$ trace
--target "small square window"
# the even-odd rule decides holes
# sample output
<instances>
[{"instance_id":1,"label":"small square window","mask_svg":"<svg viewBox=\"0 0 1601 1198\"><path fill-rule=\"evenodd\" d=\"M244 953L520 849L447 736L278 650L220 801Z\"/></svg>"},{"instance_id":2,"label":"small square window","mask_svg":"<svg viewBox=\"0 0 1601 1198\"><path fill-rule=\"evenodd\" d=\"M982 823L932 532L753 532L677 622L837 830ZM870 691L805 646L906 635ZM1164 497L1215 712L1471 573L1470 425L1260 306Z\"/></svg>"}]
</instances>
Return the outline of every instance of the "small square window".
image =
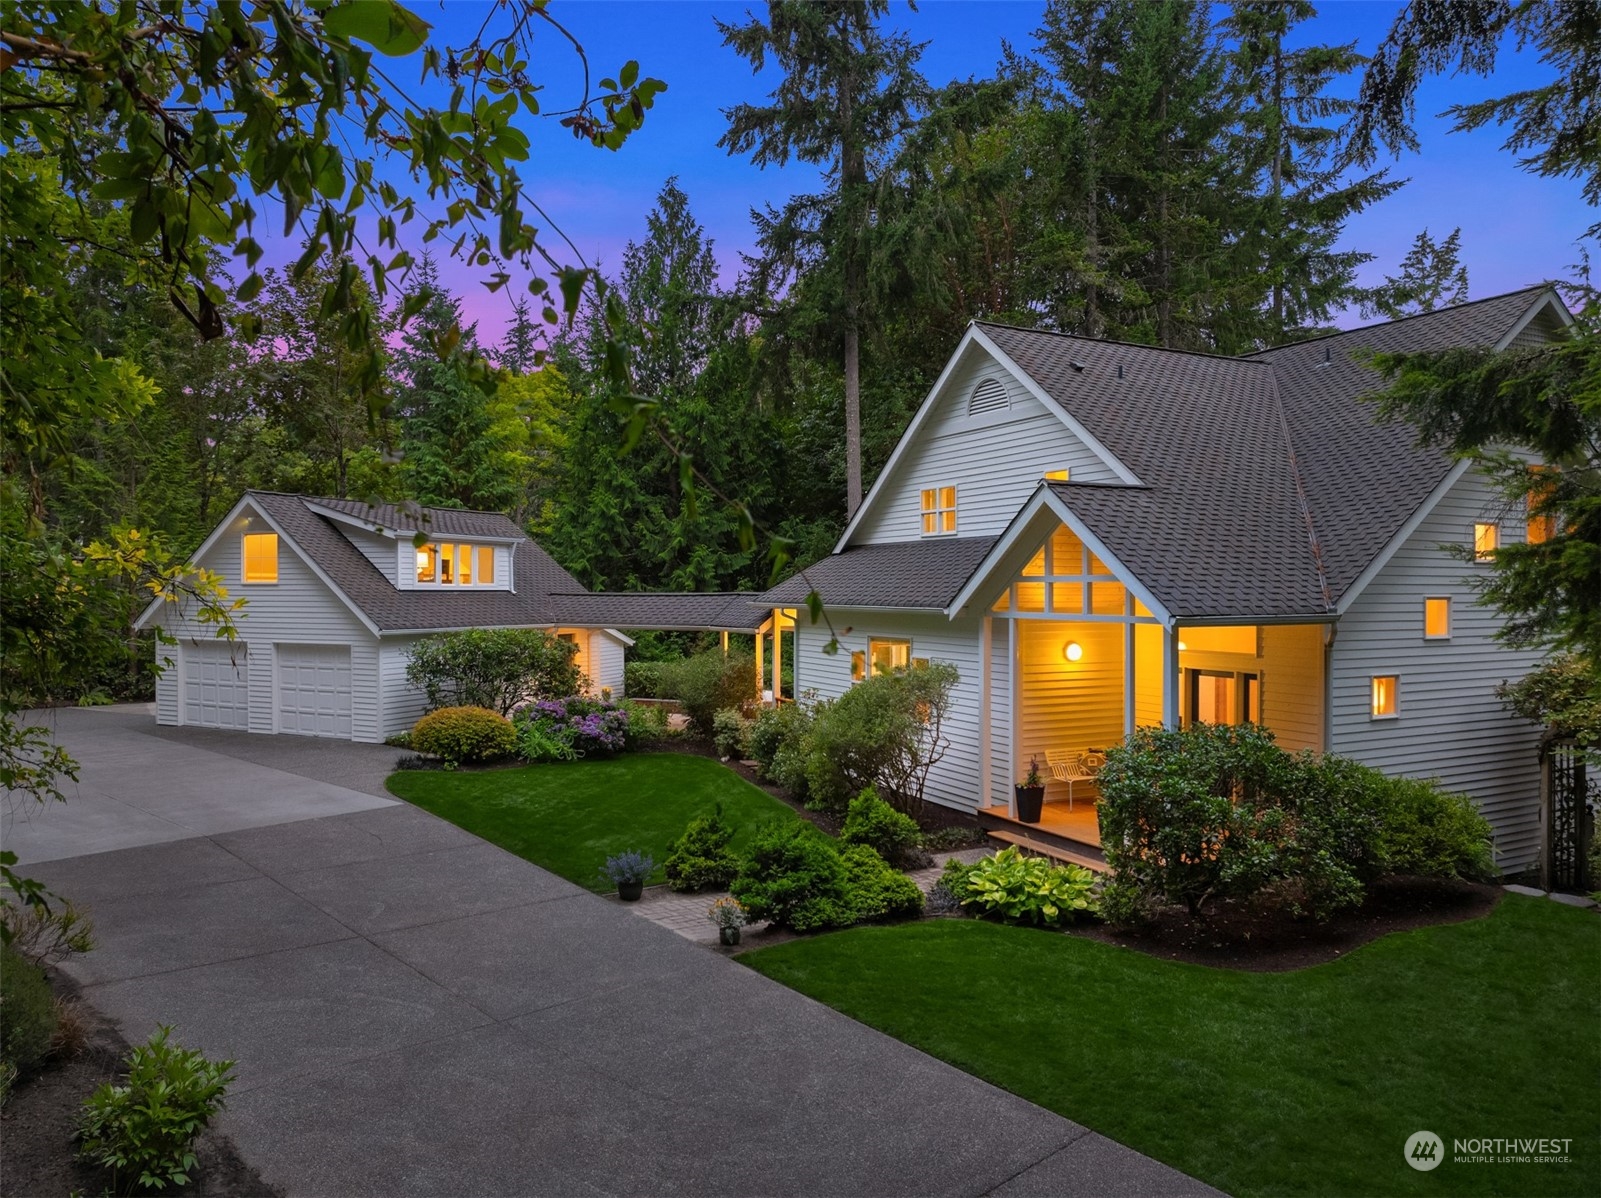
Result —
<instances>
[{"instance_id":1,"label":"small square window","mask_svg":"<svg viewBox=\"0 0 1601 1198\"><path fill-rule=\"evenodd\" d=\"M956 532L956 489L953 485L944 487L922 489L920 497L922 532L925 536L952 534Z\"/></svg>"},{"instance_id":2,"label":"small square window","mask_svg":"<svg viewBox=\"0 0 1601 1198\"><path fill-rule=\"evenodd\" d=\"M871 675L875 676L909 668L911 653L911 642L906 640L871 639L869 643L868 660Z\"/></svg>"},{"instance_id":3,"label":"small square window","mask_svg":"<svg viewBox=\"0 0 1601 1198\"><path fill-rule=\"evenodd\" d=\"M278 579L278 537L276 533L246 534L243 538L243 581L247 583L276 583Z\"/></svg>"},{"instance_id":4,"label":"small square window","mask_svg":"<svg viewBox=\"0 0 1601 1198\"><path fill-rule=\"evenodd\" d=\"M1474 562L1487 563L1492 561L1499 546L1499 526L1495 523L1478 522L1473 525Z\"/></svg>"},{"instance_id":5,"label":"small square window","mask_svg":"<svg viewBox=\"0 0 1601 1198\"><path fill-rule=\"evenodd\" d=\"M1371 718L1376 719L1398 717L1398 676L1392 675L1371 677Z\"/></svg>"},{"instance_id":6,"label":"small square window","mask_svg":"<svg viewBox=\"0 0 1601 1198\"><path fill-rule=\"evenodd\" d=\"M1447 597L1431 597L1424 600L1424 635L1426 639L1437 640L1449 639L1451 635L1451 599Z\"/></svg>"}]
</instances>

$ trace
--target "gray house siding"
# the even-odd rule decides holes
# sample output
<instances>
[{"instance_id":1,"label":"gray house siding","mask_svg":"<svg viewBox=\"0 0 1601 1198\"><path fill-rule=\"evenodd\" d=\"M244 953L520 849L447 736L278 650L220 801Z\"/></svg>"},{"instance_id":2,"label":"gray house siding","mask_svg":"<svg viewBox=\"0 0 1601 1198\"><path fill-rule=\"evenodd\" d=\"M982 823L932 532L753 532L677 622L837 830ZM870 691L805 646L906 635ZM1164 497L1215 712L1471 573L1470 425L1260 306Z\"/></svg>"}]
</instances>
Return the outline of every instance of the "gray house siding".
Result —
<instances>
[{"instance_id":1,"label":"gray house siding","mask_svg":"<svg viewBox=\"0 0 1601 1198\"><path fill-rule=\"evenodd\" d=\"M892 467L851 539L852 544L917 540L921 535L920 491L925 488L957 487L957 536L995 535L1004 530L1047 471L1070 470L1073 481L1116 482L1113 472L1015 377L980 346L972 345L952 372L918 435ZM970 416L967 404L976 384L990 378L1004 386L1010 406Z\"/></svg>"},{"instance_id":2,"label":"gray house siding","mask_svg":"<svg viewBox=\"0 0 1601 1198\"><path fill-rule=\"evenodd\" d=\"M1540 653L1508 649L1493 639L1501 620L1493 609L1477 604L1471 580L1489 567L1472 565L1443 551L1442 544L1470 544L1474 522L1493 521L1504 512L1481 476L1470 471L1458 481L1342 616L1330 657L1331 749L1393 774L1438 779L1449 788L1471 794L1495 829L1499 865L1512 872L1534 863L1539 843L1538 727L1510 716L1493 693L1499 681L1520 677L1540 661ZM1447 641L1424 638L1424 599L1442 596L1451 600L1451 636ZM1398 716L1375 719L1371 712L1372 677L1393 674L1398 680ZM1522 541L1526 533L1521 519L1499 519L1501 544Z\"/></svg>"},{"instance_id":3,"label":"gray house siding","mask_svg":"<svg viewBox=\"0 0 1601 1198\"><path fill-rule=\"evenodd\" d=\"M924 797L928 800L971 811L980 805L980 720L982 677L979 618L948 621L943 615L915 613L894 614L831 607L830 616L840 633L838 654L822 652L831 635L825 626L812 626L802 614L796 630L796 667L806 689L821 698L836 698L851 687L851 652L867 650L870 638L910 639L912 656L953 664L960 675L943 731L951 743L943 759L931 771Z\"/></svg>"}]
</instances>

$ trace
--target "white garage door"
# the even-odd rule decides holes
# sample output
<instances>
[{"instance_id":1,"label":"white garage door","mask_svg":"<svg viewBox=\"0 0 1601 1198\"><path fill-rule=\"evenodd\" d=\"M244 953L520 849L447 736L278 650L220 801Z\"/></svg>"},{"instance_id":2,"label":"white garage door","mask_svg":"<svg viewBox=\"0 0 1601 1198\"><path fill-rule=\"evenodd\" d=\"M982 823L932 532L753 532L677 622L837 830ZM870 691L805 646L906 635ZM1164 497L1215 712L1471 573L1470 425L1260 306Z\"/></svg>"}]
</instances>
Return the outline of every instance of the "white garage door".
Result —
<instances>
[{"instance_id":1,"label":"white garage door","mask_svg":"<svg viewBox=\"0 0 1601 1198\"><path fill-rule=\"evenodd\" d=\"M183 644L181 649L183 693L184 723L206 727L246 730L248 722L248 674L247 645L242 642L201 642Z\"/></svg>"},{"instance_id":2,"label":"white garage door","mask_svg":"<svg viewBox=\"0 0 1601 1198\"><path fill-rule=\"evenodd\" d=\"M279 731L283 733L350 739L352 732L352 674L349 646L276 645L275 652L278 674Z\"/></svg>"}]
</instances>

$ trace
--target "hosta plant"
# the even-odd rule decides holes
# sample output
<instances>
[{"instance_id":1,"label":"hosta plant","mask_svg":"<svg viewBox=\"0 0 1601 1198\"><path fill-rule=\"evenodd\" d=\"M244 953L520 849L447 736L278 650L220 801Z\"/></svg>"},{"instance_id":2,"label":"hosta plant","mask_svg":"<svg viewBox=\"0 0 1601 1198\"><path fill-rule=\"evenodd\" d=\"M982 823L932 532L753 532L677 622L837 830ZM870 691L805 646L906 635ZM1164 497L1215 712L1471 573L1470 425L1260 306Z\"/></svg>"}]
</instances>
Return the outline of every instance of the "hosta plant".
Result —
<instances>
[{"instance_id":1,"label":"hosta plant","mask_svg":"<svg viewBox=\"0 0 1601 1198\"><path fill-rule=\"evenodd\" d=\"M1054 927L1097 914L1097 901L1094 894L1095 876L1089 869L1072 865L1056 865L1044 858L1024 856L1016 847L1008 847L992 857L981 860L960 879L963 905L978 912L1014 922Z\"/></svg>"}]
</instances>

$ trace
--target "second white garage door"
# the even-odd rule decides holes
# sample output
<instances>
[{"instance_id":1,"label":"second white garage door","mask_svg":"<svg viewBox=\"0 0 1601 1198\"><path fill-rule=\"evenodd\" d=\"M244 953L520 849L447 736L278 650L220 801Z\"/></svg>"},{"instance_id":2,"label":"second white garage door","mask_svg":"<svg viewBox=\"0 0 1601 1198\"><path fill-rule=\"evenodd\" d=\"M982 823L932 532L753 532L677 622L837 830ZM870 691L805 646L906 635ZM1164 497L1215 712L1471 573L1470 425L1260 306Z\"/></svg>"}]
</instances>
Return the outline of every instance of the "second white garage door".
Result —
<instances>
[{"instance_id":1,"label":"second white garage door","mask_svg":"<svg viewBox=\"0 0 1601 1198\"><path fill-rule=\"evenodd\" d=\"M350 739L352 731L352 675L350 650L347 646L275 645L278 682L279 732L284 733Z\"/></svg>"}]
</instances>

